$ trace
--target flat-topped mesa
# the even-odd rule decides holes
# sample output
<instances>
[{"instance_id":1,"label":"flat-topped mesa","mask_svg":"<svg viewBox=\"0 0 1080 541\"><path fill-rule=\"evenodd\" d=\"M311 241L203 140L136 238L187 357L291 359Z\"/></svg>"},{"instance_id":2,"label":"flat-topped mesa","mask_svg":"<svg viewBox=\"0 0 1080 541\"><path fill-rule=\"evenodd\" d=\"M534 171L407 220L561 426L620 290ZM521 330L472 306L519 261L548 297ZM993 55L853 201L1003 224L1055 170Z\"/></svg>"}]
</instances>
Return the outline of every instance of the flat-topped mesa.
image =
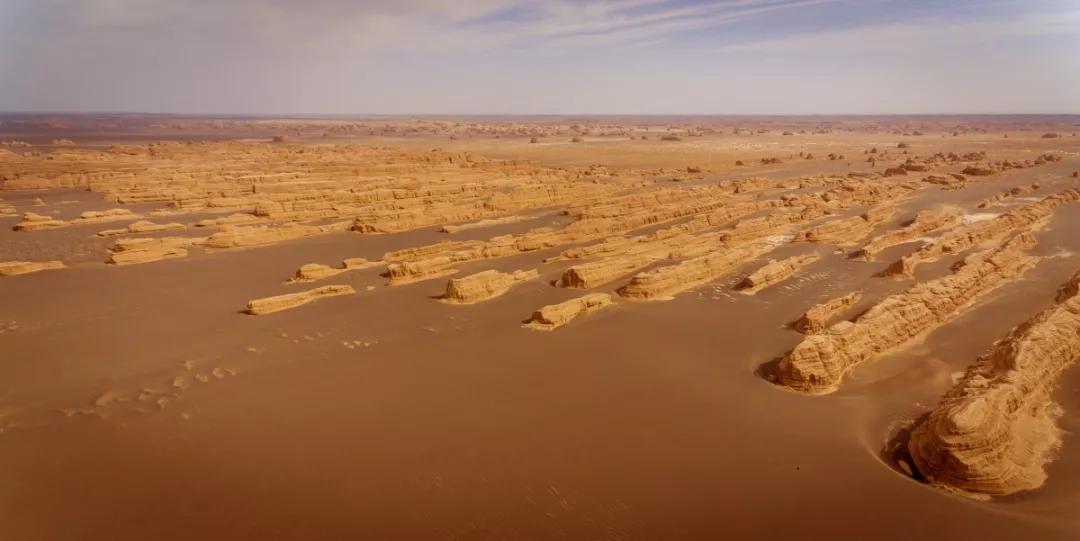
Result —
<instances>
[{"instance_id":1,"label":"flat-topped mesa","mask_svg":"<svg viewBox=\"0 0 1080 541\"><path fill-rule=\"evenodd\" d=\"M767 264L750 274L738 285L738 289L749 294L754 294L766 288L788 279L803 267L820 259L820 255L816 253L811 253L792 257L781 260L770 260Z\"/></svg>"},{"instance_id":2,"label":"flat-topped mesa","mask_svg":"<svg viewBox=\"0 0 1080 541\"><path fill-rule=\"evenodd\" d=\"M794 240L839 245L848 245L858 242L870 234L873 229L888 219L895 213L896 209L890 206L875 207L858 216L834 219L802 231L797 234Z\"/></svg>"},{"instance_id":3,"label":"flat-topped mesa","mask_svg":"<svg viewBox=\"0 0 1080 541\"><path fill-rule=\"evenodd\" d=\"M887 297L853 322L842 321L832 326L824 334L810 335L780 360L777 374L779 383L795 390L815 394L821 394L834 391L846 373L854 367L956 318L964 308L1010 280L1017 278L1036 263L1038 258L1026 253L1036 243L1033 235L1024 233L986 251L971 255L955 268L952 274L936 280L917 284L904 292Z\"/></svg>"},{"instance_id":4,"label":"flat-topped mesa","mask_svg":"<svg viewBox=\"0 0 1080 541\"><path fill-rule=\"evenodd\" d=\"M5 276L12 276L37 272L47 270L62 269L66 266L60 261L28 262L30 261L0 261L0 277Z\"/></svg>"},{"instance_id":5,"label":"flat-topped mesa","mask_svg":"<svg viewBox=\"0 0 1080 541\"><path fill-rule=\"evenodd\" d=\"M613 256L601 260L575 265L568 268L563 272L557 285L566 288L588 289L608 283L628 274L634 272L655 262L658 258L648 254L632 254L623 256Z\"/></svg>"},{"instance_id":6,"label":"flat-topped mesa","mask_svg":"<svg viewBox=\"0 0 1080 541\"><path fill-rule=\"evenodd\" d=\"M351 286L345 285L327 285L305 291L252 300L247 303L247 313L254 315L261 315L295 308L322 298L354 294L355 290Z\"/></svg>"},{"instance_id":7,"label":"flat-topped mesa","mask_svg":"<svg viewBox=\"0 0 1080 541\"><path fill-rule=\"evenodd\" d=\"M632 277L629 283L618 289L618 294L622 297L635 300L669 300L676 294L715 280L733 271L743 264L772 250L775 246L765 243L754 243L721 248L701 256L685 260L673 265L661 267L642 272Z\"/></svg>"},{"instance_id":8,"label":"flat-topped mesa","mask_svg":"<svg viewBox=\"0 0 1080 541\"><path fill-rule=\"evenodd\" d=\"M518 222L530 219L526 216L514 215L504 217L484 219L474 222L459 224L451 224L443 225L439 232L451 234L459 232Z\"/></svg>"},{"instance_id":9,"label":"flat-topped mesa","mask_svg":"<svg viewBox=\"0 0 1080 541\"><path fill-rule=\"evenodd\" d=\"M110 229L98 232L96 236L105 237L116 236L126 234L136 234L169 231L173 231L185 229L184 225L180 223L173 223L159 224L148 221L142 220L133 223L124 228Z\"/></svg>"},{"instance_id":10,"label":"flat-topped mesa","mask_svg":"<svg viewBox=\"0 0 1080 541\"><path fill-rule=\"evenodd\" d=\"M876 254L889 247L916 240L931 232L956 224L960 219L963 210L952 207L944 209L920 211L911 223L902 228L886 232L872 239L862 248L855 252L852 256L866 260L871 260Z\"/></svg>"},{"instance_id":11,"label":"flat-topped mesa","mask_svg":"<svg viewBox=\"0 0 1080 541\"><path fill-rule=\"evenodd\" d=\"M957 254L983 243L998 240L1018 230L1031 230L1042 226L1052 217L1057 207L1080 200L1080 189L1072 188L1046 197L1038 201L1013 210L989 220L965 223L949 230L933 242L924 246L915 252L899 259L882 272L883 276L912 277L918 264L935 261L951 254Z\"/></svg>"},{"instance_id":12,"label":"flat-topped mesa","mask_svg":"<svg viewBox=\"0 0 1080 541\"><path fill-rule=\"evenodd\" d=\"M846 295L832 299L816 305L807 310L799 319L792 323L792 328L807 335L820 333L826 329L830 320L831 320L842 311L854 305L862 298L862 294L858 292L853 292Z\"/></svg>"},{"instance_id":13,"label":"flat-topped mesa","mask_svg":"<svg viewBox=\"0 0 1080 541\"><path fill-rule=\"evenodd\" d=\"M120 265L140 264L158 261L165 259L187 257L187 249L204 241L206 238L190 237L163 237L159 238L120 238L109 248L110 255L106 263Z\"/></svg>"},{"instance_id":14,"label":"flat-topped mesa","mask_svg":"<svg viewBox=\"0 0 1080 541\"><path fill-rule=\"evenodd\" d=\"M535 269L529 270L519 270L508 273L501 272L496 270L487 270L465 277L448 280L445 292L440 299L444 302L455 304L471 304L488 300L503 295L516 285L539 277L539 272Z\"/></svg>"},{"instance_id":15,"label":"flat-topped mesa","mask_svg":"<svg viewBox=\"0 0 1080 541\"><path fill-rule=\"evenodd\" d=\"M536 330L553 330L563 326L579 316L595 312L614 304L611 295L603 293L593 293L556 304L545 306L535 311L526 326Z\"/></svg>"},{"instance_id":16,"label":"flat-topped mesa","mask_svg":"<svg viewBox=\"0 0 1080 541\"><path fill-rule=\"evenodd\" d=\"M1061 412L1052 395L1064 370L1080 358L1080 272L1060 290L1055 304L1014 329L968 369L956 386L946 393L938 407L913 428L908 444L908 450L919 473L932 484L970 494L1005 495L1040 487L1048 477L1044 469L1061 443L1060 430L1055 423Z\"/></svg>"}]
</instances>

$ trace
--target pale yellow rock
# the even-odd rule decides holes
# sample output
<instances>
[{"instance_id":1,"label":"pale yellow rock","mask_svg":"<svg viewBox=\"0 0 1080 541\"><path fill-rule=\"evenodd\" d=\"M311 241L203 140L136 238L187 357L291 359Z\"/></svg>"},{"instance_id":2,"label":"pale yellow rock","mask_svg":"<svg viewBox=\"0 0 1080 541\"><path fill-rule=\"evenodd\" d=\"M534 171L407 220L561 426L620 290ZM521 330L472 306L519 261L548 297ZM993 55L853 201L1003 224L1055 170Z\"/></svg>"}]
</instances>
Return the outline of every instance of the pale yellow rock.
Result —
<instances>
[{"instance_id":1,"label":"pale yellow rock","mask_svg":"<svg viewBox=\"0 0 1080 541\"><path fill-rule=\"evenodd\" d=\"M526 281L539 278L538 270L532 269L505 273L495 270L487 270L468 276L449 280L441 300L448 303L459 304L471 304L491 299L502 295L509 291L512 287Z\"/></svg>"},{"instance_id":2,"label":"pale yellow rock","mask_svg":"<svg viewBox=\"0 0 1080 541\"><path fill-rule=\"evenodd\" d=\"M556 304L545 306L535 311L526 326L536 330L553 330L565 325L577 317L603 309L614 304L610 295L602 293L593 293Z\"/></svg>"},{"instance_id":3,"label":"pale yellow rock","mask_svg":"<svg viewBox=\"0 0 1080 541\"><path fill-rule=\"evenodd\" d=\"M59 261L32 262L24 261L8 261L4 262L0 262L0 276L11 276L49 270L65 268L65 265Z\"/></svg>"},{"instance_id":4,"label":"pale yellow rock","mask_svg":"<svg viewBox=\"0 0 1080 541\"><path fill-rule=\"evenodd\" d=\"M185 225L178 223L173 223L159 224L149 221L141 220L133 223L124 228L104 230L97 233L98 236L105 237L116 236L126 234L134 234L181 230L185 229Z\"/></svg>"},{"instance_id":5,"label":"pale yellow rock","mask_svg":"<svg viewBox=\"0 0 1080 541\"><path fill-rule=\"evenodd\" d=\"M826 329L829 321L840 312L858 302L862 295L856 291L846 295L829 300L811 307L807 312L792 324L793 328L804 334L817 334Z\"/></svg>"},{"instance_id":6,"label":"pale yellow rock","mask_svg":"<svg viewBox=\"0 0 1080 541\"><path fill-rule=\"evenodd\" d=\"M832 326L826 333L808 336L779 362L778 382L795 390L811 393L825 393L834 391L848 371L858 364L867 361L957 317L962 308L979 299L1003 284L1018 277L1035 264L1038 259L1026 252L1036 244L1031 234L1021 234L991 249L968 257L961 266L948 276L916 285L905 292L887 297L853 322L843 321Z\"/></svg>"},{"instance_id":7,"label":"pale yellow rock","mask_svg":"<svg viewBox=\"0 0 1080 541\"><path fill-rule=\"evenodd\" d=\"M110 257L106 262L110 264L121 265L141 264L168 259L186 257L188 248L196 245L205 240L204 238L174 237L163 237L159 238L126 238L118 239L110 248Z\"/></svg>"},{"instance_id":8,"label":"pale yellow rock","mask_svg":"<svg viewBox=\"0 0 1080 541\"><path fill-rule=\"evenodd\" d=\"M605 284L654 263L658 258L649 254L633 254L625 256L615 256L592 262L575 265L565 270L561 276L558 286L569 288L588 289Z\"/></svg>"},{"instance_id":9,"label":"pale yellow rock","mask_svg":"<svg viewBox=\"0 0 1080 541\"><path fill-rule=\"evenodd\" d=\"M1053 394L1064 370L1080 359L1080 272L1060 290L1055 304L1014 329L987 354L970 367L956 386L945 394L940 404L912 429L908 449L920 474L933 484L970 493L996 495L1005 495L1040 487L1046 479L1045 465L1052 460L1054 450L1061 445L1061 430L1055 425L1062 409L1053 401Z\"/></svg>"},{"instance_id":10,"label":"pale yellow rock","mask_svg":"<svg viewBox=\"0 0 1080 541\"><path fill-rule=\"evenodd\" d=\"M623 297L636 300L659 300L670 299L674 295L712 281L735 270L743 264L772 250L774 246L764 243L754 243L730 247L723 247L704 255L685 260L679 263L642 272L631 278L630 282L618 290L618 294Z\"/></svg>"},{"instance_id":11,"label":"pale yellow rock","mask_svg":"<svg viewBox=\"0 0 1080 541\"><path fill-rule=\"evenodd\" d=\"M820 254L812 253L792 257L781 260L772 260L746 277L738 286L744 293L753 294L773 285L777 284L789 278L805 266L820 259Z\"/></svg>"},{"instance_id":12,"label":"pale yellow rock","mask_svg":"<svg viewBox=\"0 0 1080 541\"><path fill-rule=\"evenodd\" d=\"M328 297L355 294L355 290L351 286L345 285L327 285L306 291L252 300L247 303L247 313L254 315L262 315L295 308L322 298Z\"/></svg>"},{"instance_id":13,"label":"pale yellow rock","mask_svg":"<svg viewBox=\"0 0 1080 541\"><path fill-rule=\"evenodd\" d=\"M455 225L449 224L443 226L440 231L449 234L499 225L519 222L528 219L526 216L514 215L504 217L484 219L478 221Z\"/></svg>"},{"instance_id":14,"label":"pale yellow rock","mask_svg":"<svg viewBox=\"0 0 1080 541\"><path fill-rule=\"evenodd\" d=\"M938 260L949 255L961 253L980 244L998 240L1016 231L1038 228L1047 223L1059 206L1080 201L1080 187L1062 191L989 220L966 223L947 231L939 238L893 263L882 273L887 276L912 277L917 265Z\"/></svg>"},{"instance_id":15,"label":"pale yellow rock","mask_svg":"<svg viewBox=\"0 0 1080 541\"><path fill-rule=\"evenodd\" d=\"M876 254L888 247L912 241L936 230L951 226L958 222L962 213L960 209L954 207L945 209L920 211L912 222L903 228L886 232L869 241L863 248L856 252L854 256L869 260Z\"/></svg>"}]
</instances>

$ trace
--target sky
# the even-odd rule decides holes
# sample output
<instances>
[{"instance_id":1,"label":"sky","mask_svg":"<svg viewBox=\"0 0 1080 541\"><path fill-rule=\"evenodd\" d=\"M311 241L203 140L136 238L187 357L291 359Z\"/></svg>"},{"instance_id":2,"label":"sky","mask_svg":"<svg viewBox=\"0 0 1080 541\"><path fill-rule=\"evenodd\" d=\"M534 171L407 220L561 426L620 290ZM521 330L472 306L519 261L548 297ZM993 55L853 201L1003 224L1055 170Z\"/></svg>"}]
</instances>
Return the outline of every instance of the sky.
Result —
<instances>
[{"instance_id":1,"label":"sky","mask_svg":"<svg viewBox=\"0 0 1080 541\"><path fill-rule=\"evenodd\" d=\"M0 0L0 111L103 112L218 114L801 114L1080 113L1080 0L215 0Z\"/></svg>"}]
</instances>

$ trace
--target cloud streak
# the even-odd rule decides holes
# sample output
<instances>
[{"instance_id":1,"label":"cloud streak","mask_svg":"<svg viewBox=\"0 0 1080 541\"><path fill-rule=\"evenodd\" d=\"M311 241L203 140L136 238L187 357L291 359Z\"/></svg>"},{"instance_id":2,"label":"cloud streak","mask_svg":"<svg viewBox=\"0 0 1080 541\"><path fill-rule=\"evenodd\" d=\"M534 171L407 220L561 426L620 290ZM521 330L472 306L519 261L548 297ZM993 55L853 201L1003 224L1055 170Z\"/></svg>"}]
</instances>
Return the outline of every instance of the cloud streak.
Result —
<instances>
[{"instance_id":1,"label":"cloud streak","mask_svg":"<svg viewBox=\"0 0 1080 541\"><path fill-rule=\"evenodd\" d=\"M933 3L881 0L308 0L4 0L0 2L0 72L7 84L0 86L0 110L132 110L172 112L332 113L475 112L749 113L774 112L945 112L973 108L988 112L1080 111L1080 102L1058 90L1080 82L1080 0L1009 0ZM1026 73L1030 88L993 80L995 74Z\"/></svg>"}]
</instances>

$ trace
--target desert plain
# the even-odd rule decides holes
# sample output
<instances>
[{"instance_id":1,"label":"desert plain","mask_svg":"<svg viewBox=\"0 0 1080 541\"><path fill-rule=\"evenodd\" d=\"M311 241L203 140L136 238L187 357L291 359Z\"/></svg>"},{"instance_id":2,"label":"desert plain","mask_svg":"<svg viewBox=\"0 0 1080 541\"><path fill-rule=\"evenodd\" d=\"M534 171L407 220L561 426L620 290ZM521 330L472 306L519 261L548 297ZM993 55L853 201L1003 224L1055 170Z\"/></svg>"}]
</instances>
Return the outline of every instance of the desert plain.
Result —
<instances>
[{"instance_id":1,"label":"desert plain","mask_svg":"<svg viewBox=\"0 0 1080 541\"><path fill-rule=\"evenodd\" d=\"M219 117L9 114L0 119L0 539L1080 539L1080 164L1080 116L622 117Z\"/></svg>"}]
</instances>

